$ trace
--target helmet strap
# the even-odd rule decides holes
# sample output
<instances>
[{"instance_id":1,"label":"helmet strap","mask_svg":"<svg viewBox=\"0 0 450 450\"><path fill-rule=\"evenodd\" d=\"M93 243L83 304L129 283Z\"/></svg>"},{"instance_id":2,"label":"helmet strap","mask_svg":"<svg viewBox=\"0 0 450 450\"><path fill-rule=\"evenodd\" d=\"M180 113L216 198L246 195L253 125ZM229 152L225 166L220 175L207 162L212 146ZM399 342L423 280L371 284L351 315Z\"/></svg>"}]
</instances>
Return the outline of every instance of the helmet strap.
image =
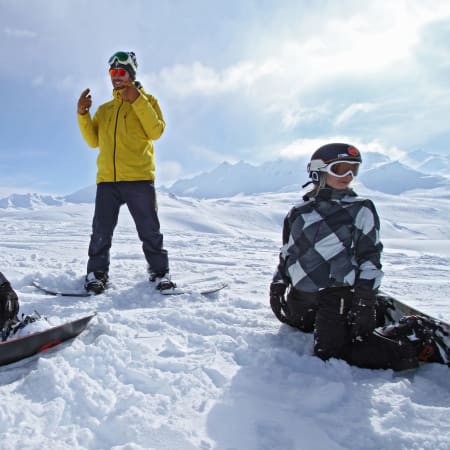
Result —
<instances>
[{"instance_id":1,"label":"helmet strap","mask_svg":"<svg viewBox=\"0 0 450 450\"><path fill-rule=\"evenodd\" d=\"M326 175L325 173L321 173L319 176L319 188L324 188L326 184Z\"/></svg>"}]
</instances>

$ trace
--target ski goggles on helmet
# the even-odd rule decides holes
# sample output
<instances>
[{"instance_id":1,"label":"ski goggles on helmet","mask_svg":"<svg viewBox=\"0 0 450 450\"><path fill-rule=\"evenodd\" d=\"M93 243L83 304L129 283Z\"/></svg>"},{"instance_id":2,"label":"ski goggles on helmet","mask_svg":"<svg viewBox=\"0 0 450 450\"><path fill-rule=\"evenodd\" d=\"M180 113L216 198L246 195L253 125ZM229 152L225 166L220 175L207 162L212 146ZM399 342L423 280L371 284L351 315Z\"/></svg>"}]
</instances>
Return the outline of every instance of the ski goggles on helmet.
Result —
<instances>
[{"instance_id":1,"label":"ski goggles on helmet","mask_svg":"<svg viewBox=\"0 0 450 450\"><path fill-rule=\"evenodd\" d=\"M127 52L119 51L114 54L109 58L108 63L110 66L116 63L116 62L123 65L130 65L135 72L137 70L137 66L135 54L132 52Z\"/></svg>"},{"instance_id":2,"label":"ski goggles on helmet","mask_svg":"<svg viewBox=\"0 0 450 450\"><path fill-rule=\"evenodd\" d=\"M327 163L321 159L314 159L310 161L307 167L307 170L310 175L316 173L325 172L337 177L344 177L350 174L354 177L358 175L359 168L361 161L347 160L335 160L331 162Z\"/></svg>"},{"instance_id":3,"label":"ski goggles on helmet","mask_svg":"<svg viewBox=\"0 0 450 450\"><path fill-rule=\"evenodd\" d=\"M359 170L360 162L354 161L335 161L325 167L320 171L324 171L336 177L341 178L345 177L348 175L352 175L352 177L357 177Z\"/></svg>"}]
</instances>

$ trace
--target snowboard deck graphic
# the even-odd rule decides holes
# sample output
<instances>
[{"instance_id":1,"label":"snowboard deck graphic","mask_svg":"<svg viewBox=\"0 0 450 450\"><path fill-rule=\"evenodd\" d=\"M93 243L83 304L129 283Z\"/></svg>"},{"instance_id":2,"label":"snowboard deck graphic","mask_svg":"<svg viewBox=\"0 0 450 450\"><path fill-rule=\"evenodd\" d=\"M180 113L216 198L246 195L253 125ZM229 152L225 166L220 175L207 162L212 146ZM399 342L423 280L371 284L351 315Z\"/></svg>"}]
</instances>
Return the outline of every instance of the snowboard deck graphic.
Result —
<instances>
[{"instance_id":1,"label":"snowboard deck graphic","mask_svg":"<svg viewBox=\"0 0 450 450\"><path fill-rule=\"evenodd\" d=\"M63 342L76 337L86 328L89 323L96 315L96 313L91 314L50 328L46 330L36 332L26 335L20 337L12 338L0 343L0 366L16 362L39 353L56 346Z\"/></svg>"}]
</instances>

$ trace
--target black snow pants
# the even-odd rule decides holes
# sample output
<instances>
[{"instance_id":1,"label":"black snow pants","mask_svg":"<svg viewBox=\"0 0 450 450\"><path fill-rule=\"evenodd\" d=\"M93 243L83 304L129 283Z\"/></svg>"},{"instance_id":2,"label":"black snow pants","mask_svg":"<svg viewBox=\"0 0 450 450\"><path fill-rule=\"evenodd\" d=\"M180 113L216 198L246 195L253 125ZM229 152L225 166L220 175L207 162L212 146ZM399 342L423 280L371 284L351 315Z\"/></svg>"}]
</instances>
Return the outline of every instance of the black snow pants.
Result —
<instances>
[{"instance_id":1,"label":"black snow pants","mask_svg":"<svg viewBox=\"0 0 450 450\"><path fill-rule=\"evenodd\" d=\"M410 368L416 364L417 356L417 351L414 345L408 341L400 342L386 338L375 333L371 334L360 341L353 341L350 336L347 315L353 300L353 292L348 288L330 288L321 291L317 294L306 293L291 289L287 297L288 317L288 323L306 332L314 331L314 354L324 360L334 357L345 360L350 364L364 368L401 370L405 368ZM378 318L379 326L383 325L384 319Z\"/></svg>"},{"instance_id":2,"label":"black snow pants","mask_svg":"<svg viewBox=\"0 0 450 450\"><path fill-rule=\"evenodd\" d=\"M87 266L87 273L97 271L108 272L110 263L110 250L112 243L113 233L118 221L120 207L125 203L135 223L139 238L142 242L143 251L150 271L166 273L169 269L168 256L167 252L163 247L163 236L160 231L160 224L157 213L156 195L153 181L125 181L123 182L104 182L97 185L94 216L92 226L92 233L89 248L89 258Z\"/></svg>"}]
</instances>

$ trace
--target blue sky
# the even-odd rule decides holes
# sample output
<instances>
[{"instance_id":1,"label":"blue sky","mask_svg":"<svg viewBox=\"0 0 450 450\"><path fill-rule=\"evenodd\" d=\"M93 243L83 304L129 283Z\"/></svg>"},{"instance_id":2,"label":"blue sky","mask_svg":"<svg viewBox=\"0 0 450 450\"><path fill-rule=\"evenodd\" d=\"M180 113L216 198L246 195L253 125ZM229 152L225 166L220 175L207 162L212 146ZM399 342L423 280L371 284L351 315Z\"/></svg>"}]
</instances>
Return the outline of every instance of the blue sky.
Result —
<instances>
[{"instance_id":1,"label":"blue sky","mask_svg":"<svg viewBox=\"0 0 450 450\"><path fill-rule=\"evenodd\" d=\"M281 157L290 158L303 152L310 153L319 145L334 140L348 140L364 149L380 150L395 156L420 148L433 152L448 152L450 133L450 2L434 0L342 0L338 1L266 0L191 1L117 0L0 0L0 41L2 60L0 79L3 104L0 114L0 194L12 192L42 192L66 194L94 183L96 151L88 148L79 134L76 119L76 103L81 91L87 87L92 88L93 110L112 96L106 61L117 50L134 50L139 64L137 79L159 100L167 123L165 134L156 144L157 164L157 184L169 184L177 179L210 170L223 161L235 162L241 160L257 163Z\"/></svg>"}]
</instances>

